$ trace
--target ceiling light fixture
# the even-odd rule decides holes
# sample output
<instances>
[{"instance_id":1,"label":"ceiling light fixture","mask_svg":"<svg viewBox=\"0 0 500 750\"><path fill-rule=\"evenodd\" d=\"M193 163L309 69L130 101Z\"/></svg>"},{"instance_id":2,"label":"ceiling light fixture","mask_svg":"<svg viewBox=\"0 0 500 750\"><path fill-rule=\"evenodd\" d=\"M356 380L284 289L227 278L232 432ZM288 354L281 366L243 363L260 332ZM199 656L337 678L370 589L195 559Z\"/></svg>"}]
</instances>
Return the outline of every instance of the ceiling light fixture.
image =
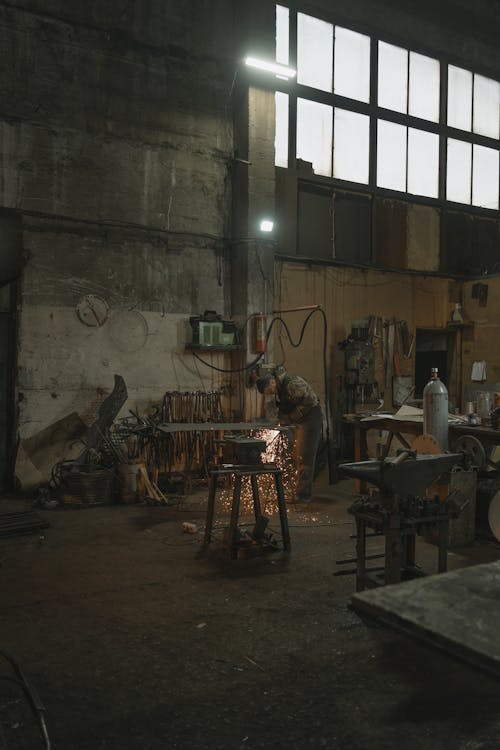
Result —
<instances>
[{"instance_id":1,"label":"ceiling light fixture","mask_svg":"<svg viewBox=\"0 0 500 750\"><path fill-rule=\"evenodd\" d=\"M262 219L260 223L260 231L263 232L269 233L273 231L274 226L274 222L272 220L268 219Z\"/></svg>"}]
</instances>

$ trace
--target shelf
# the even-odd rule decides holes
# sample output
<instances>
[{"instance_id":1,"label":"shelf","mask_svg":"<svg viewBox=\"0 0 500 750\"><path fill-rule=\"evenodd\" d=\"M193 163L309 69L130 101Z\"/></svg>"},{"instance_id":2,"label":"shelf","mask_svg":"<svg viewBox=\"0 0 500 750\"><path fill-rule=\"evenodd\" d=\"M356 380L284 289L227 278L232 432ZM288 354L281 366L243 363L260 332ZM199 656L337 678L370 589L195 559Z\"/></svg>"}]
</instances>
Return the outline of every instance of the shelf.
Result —
<instances>
[{"instance_id":1,"label":"shelf","mask_svg":"<svg viewBox=\"0 0 500 750\"><path fill-rule=\"evenodd\" d=\"M446 329L450 330L451 329L455 330L456 329L470 328L474 327L475 323L474 321L469 321L459 322L449 321L446 326Z\"/></svg>"}]
</instances>

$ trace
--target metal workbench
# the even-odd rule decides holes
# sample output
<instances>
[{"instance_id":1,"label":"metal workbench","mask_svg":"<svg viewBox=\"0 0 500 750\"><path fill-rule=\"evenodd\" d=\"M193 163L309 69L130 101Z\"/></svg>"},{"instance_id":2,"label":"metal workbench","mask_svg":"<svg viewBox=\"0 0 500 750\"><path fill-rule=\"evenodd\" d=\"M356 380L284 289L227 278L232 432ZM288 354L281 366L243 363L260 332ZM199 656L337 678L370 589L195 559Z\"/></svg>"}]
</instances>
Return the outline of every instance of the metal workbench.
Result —
<instances>
[{"instance_id":1,"label":"metal workbench","mask_svg":"<svg viewBox=\"0 0 500 750\"><path fill-rule=\"evenodd\" d=\"M219 432L232 431L236 432L253 431L266 429L279 430L288 429L271 422L240 422L236 423L226 422L216 423L218 422L188 423L183 422L177 423L168 423L156 425L156 428L161 432L168 434L179 432L185 432L208 431Z\"/></svg>"}]
</instances>

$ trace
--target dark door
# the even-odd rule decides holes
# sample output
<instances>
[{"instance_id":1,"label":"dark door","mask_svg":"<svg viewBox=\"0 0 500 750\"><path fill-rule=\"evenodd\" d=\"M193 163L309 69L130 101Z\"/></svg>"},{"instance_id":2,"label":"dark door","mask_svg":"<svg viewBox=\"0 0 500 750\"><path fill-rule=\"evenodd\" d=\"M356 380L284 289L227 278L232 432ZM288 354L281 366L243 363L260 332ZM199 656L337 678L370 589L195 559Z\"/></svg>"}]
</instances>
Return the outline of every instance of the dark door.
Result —
<instances>
[{"instance_id":1,"label":"dark door","mask_svg":"<svg viewBox=\"0 0 500 750\"><path fill-rule=\"evenodd\" d=\"M448 374L447 370L448 362L448 338L446 332L421 329L417 329L416 334L415 384L415 394L417 398L422 398L424 386L429 382L432 368L438 368L439 377L444 384L448 387Z\"/></svg>"}]
</instances>

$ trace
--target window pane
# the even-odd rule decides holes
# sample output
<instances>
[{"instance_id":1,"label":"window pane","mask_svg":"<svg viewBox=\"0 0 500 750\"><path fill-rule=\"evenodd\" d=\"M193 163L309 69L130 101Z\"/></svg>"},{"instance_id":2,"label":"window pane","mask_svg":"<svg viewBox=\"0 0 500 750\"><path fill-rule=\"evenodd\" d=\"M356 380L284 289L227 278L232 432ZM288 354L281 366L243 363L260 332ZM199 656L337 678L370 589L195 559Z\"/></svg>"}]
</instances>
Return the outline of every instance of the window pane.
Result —
<instances>
[{"instance_id":1,"label":"window pane","mask_svg":"<svg viewBox=\"0 0 500 750\"><path fill-rule=\"evenodd\" d=\"M500 103L499 90L499 83L493 80L479 75L474 75L474 88L473 131L476 133L498 139L499 137L499 107Z\"/></svg>"},{"instance_id":2,"label":"window pane","mask_svg":"<svg viewBox=\"0 0 500 750\"><path fill-rule=\"evenodd\" d=\"M472 145L464 142L453 139L448 139L447 150L447 163L446 196L447 200L467 204L471 204L471 176L472 154Z\"/></svg>"},{"instance_id":3,"label":"window pane","mask_svg":"<svg viewBox=\"0 0 500 750\"><path fill-rule=\"evenodd\" d=\"M378 126L377 149L377 186L406 192L406 127L385 121L379 119Z\"/></svg>"},{"instance_id":4,"label":"window pane","mask_svg":"<svg viewBox=\"0 0 500 750\"><path fill-rule=\"evenodd\" d=\"M410 51L409 96L409 115L435 122L439 121L440 64L438 60Z\"/></svg>"},{"instance_id":5,"label":"window pane","mask_svg":"<svg viewBox=\"0 0 500 750\"><path fill-rule=\"evenodd\" d=\"M313 171L318 175L331 176L332 170L332 106L298 98L297 103L297 158L313 163Z\"/></svg>"},{"instance_id":6,"label":"window pane","mask_svg":"<svg viewBox=\"0 0 500 750\"><path fill-rule=\"evenodd\" d=\"M407 97L408 51L404 49L383 42L379 42L378 53L378 106L403 113L407 113Z\"/></svg>"},{"instance_id":7,"label":"window pane","mask_svg":"<svg viewBox=\"0 0 500 750\"><path fill-rule=\"evenodd\" d=\"M448 67L448 106L447 121L449 126L461 129L467 131L471 131L472 115L472 72L450 65Z\"/></svg>"},{"instance_id":8,"label":"window pane","mask_svg":"<svg viewBox=\"0 0 500 750\"><path fill-rule=\"evenodd\" d=\"M288 135L289 131L288 104L288 95L281 92L275 92L275 166L288 168Z\"/></svg>"},{"instance_id":9,"label":"window pane","mask_svg":"<svg viewBox=\"0 0 500 750\"><path fill-rule=\"evenodd\" d=\"M334 177L341 179L367 184L369 175L369 117L364 115L336 108L334 115Z\"/></svg>"},{"instance_id":10,"label":"window pane","mask_svg":"<svg viewBox=\"0 0 500 750\"><path fill-rule=\"evenodd\" d=\"M289 64L289 9L283 6L277 5L276 8L276 62L287 65Z\"/></svg>"},{"instance_id":11,"label":"window pane","mask_svg":"<svg viewBox=\"0 0 500 750\"><path fill-rule=\"evenodd\" d=\"M438 197L439 183L438 179L439 173L439 136L436 134L409 128L408 133L408 185L407 189L409 193L436 198Z\"/></svg>"},{"instance_id":12,"label":"window pane","mask_svg":"<svg viewBox=\"0 0 500 750\"><path fill-rule=\"evenodd\" d=\"M335 31L334 85L334 93L364 102L369 102L370 90L370 37L336 26Z\"/></svg>"},{"instance_id":13,"label":"window pane","mask_svg":"<svg viewBox=\"0 0 500 750\"><path fill-rule=\"evenodd\" d=\"M333 25L298 12L297 21L298 26L297 31L298 36L297 45L297 82L302 84L329 92L332 91L333 29Z\"/></svg>"},{"instance_id":14,"label":"window pane","mask_svg":"<svg viewBox=\"0 0 500 750\"><path fill-rule=\"evenodd\" d=\"M473 145L473 169L472 192L472 201L473 205L493 209L498 209L499 205L499 151L478 145Z\"/></svg>"}]
</instances>

